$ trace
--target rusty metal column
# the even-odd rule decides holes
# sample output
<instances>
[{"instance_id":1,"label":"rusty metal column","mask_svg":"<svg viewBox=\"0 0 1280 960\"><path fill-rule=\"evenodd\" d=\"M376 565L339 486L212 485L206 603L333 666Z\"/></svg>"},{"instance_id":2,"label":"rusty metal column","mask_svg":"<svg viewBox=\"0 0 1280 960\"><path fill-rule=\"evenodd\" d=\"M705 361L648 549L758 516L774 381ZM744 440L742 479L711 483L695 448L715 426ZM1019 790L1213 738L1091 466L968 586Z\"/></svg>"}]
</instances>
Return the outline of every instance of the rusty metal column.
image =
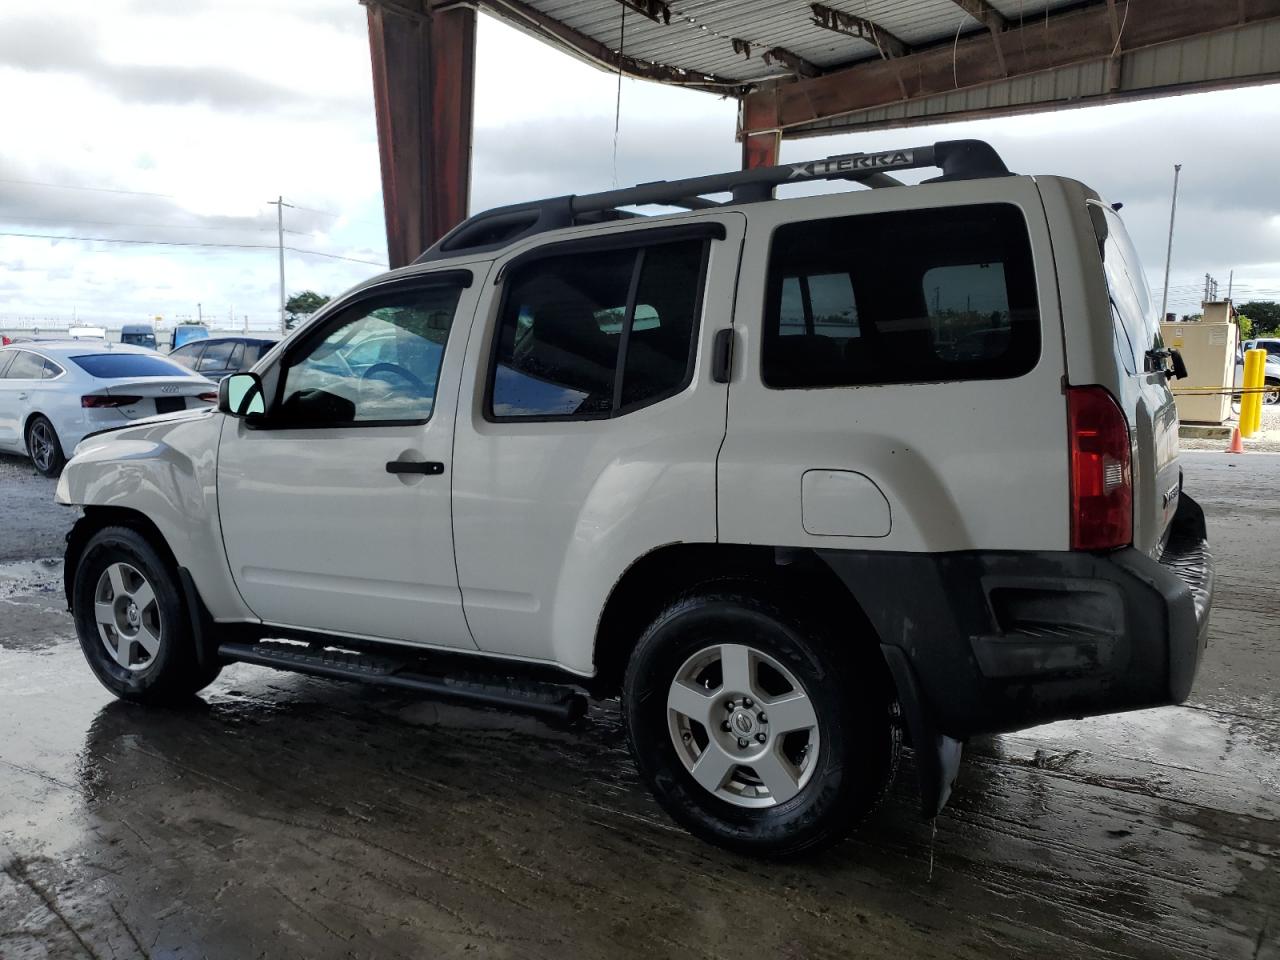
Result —
<instances>
[{"instance_id":1,"label":"rusty metal column","mask_svg":"<svg viewBox=\"0 0 1280 960\"><path fill-rule=\"evenodd\" d=\"M756 102L743 97L739 102L738 137L742 145L742 170L778 165L779 161L781 138L781 131L773 123L774 117L768 108L771 104L760 105Z\"/></svg>"},{"instance_id":2,"label":"rusty metal column","mask_svg":"<svg viewBox=\"0 0 1280 960\"><path fill-rule=\"evenodd\" d=\"M467 215L473 126L476 13L473 7L452 4L445 9L432 9L429 3L416 10L400 3L366 0L389 260L392 267L407 265Z\"/></svg>"}]
</instances>

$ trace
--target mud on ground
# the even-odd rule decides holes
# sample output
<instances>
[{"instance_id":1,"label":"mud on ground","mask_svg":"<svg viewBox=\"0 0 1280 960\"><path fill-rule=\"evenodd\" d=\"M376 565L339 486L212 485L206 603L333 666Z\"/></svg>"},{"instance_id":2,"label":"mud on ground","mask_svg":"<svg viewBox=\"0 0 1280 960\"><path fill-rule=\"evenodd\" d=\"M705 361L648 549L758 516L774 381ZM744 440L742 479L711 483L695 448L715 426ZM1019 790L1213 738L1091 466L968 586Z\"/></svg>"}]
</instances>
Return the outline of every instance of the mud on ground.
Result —
<instances>
[{"instance_id":1,"label":"mud on ground","mask_svg":"<svg viewBox=\"0 0 1280 960\"><path fill-rule=\"evenodd\" d=\"M114 702L85 667L62 598L56 556L68 515L41 506L53 483L14 484L0 468L0 721L0 958L25 958L678 957L1070 958L1112 957L1280 960L1280 629L1274 555L1280 510L1280 457L1188 455L1186 488L1207 507L1220 575L1212 642L1188 705L1051 726L970 743L952 803L933 827L917 819L909 757L889 800L855 839L808 863L771 865L732 856L695 841L668 822L636 780L613 703L596 703L580 729L560 730L537 721L239 666L228 669L193 709L157 712Z\"/></svg>"}]
</instances>

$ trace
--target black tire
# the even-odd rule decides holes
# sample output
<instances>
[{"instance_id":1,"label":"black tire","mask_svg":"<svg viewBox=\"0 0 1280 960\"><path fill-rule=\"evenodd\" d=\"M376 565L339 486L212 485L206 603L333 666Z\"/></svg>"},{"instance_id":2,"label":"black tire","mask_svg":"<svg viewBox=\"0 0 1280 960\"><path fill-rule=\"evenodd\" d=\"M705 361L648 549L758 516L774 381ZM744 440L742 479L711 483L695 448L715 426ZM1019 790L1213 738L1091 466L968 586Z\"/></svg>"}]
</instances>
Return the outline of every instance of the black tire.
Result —
<instances>
[{"instance_id":1,"label":"black tire","mask_svg":"<svg viewBox=\"0 0 1280 960\"><path fill-rule=\"evenodd\" d=\"M37 471L47 477L54 478L58 477L66 463L66 458L56 431L51 422L42 415L35 415L28 424L25 438L27 451Z\"/></svg>"},{"instance_id":2,"label":"black tire","mask_svg":"<svg viewBox=\"0 0 1280 960\"><path fill-rule=\"evenodd\" d=\"M179 703L190 698L214 680L220 671L220 663L203 669L198 662L190 616L175 569L140 532L130 527L110 526L95 533L86 544L77 565L72 591L73 615L82 649L91 669L106 688L121 699L147 703ZM113 564L126 564L144 578L154 594L154 608L147 606L148 616L157 617L158 648L144 663L130 670L118 662L99 630L95 609L100 582Z\"/></svg>"},{"instance_id":3,"label":"black tire","mask_svg":"<svg viewBox=\"0 0 1280 960\"><path fill-rule=\"evenodd\" d=\"M702 839L740 853L769 858L785 858L818 851L843 839L872 811L893 780L901 739L898 710L887 671L874 644L858 644L860 637L835 639L833 630L759 597L758 591L731 587L687 595L668 606L648 627L630 658L624 681L623 710L635 761L659 803L677 822ZM679 755L668 723L667 696L672 682L683 665L702 650L722 642L745 645L784 665L804 689L817 717L818 759L809 780L787 801L763 808L740 806L698 784Z\"/></svg>"},{"instance_id":4,"label":"black tire","mask_svg":"<svg viewBox=\"0 0 1280 960\"><path fill-rule=\"evenodd\" d=\"M1273 405L1280 404L1280 379L1272 378L1266 378L1265 385L1267 392L1263 394L1263 405Z\"/></svg>"}]
</instances>

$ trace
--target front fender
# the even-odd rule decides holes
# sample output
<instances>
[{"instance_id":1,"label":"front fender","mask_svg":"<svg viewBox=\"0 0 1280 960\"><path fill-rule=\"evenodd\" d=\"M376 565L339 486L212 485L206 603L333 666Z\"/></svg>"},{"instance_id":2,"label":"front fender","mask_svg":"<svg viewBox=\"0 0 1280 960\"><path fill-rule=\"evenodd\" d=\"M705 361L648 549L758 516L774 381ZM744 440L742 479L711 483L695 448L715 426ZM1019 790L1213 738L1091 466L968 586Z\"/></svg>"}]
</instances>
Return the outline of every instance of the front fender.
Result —
<instances>
[{"instance_id":1,"label":"front fender","mask_svg":"<svg viewBox=\"0 0 1280 960\"><path fill-rule=\"evenodd\" d=\"M98 510L126 510L144 516L159 532L180 567L187 569L214 619L248 619L253 617L234 587L225 555L217 506L216 470L218 444L224 417L212 411L206 416L152 422L91 437L82 442L62 472L55 497L59 503L81 507L90 519Z\"/></svg>"}]
</instances>

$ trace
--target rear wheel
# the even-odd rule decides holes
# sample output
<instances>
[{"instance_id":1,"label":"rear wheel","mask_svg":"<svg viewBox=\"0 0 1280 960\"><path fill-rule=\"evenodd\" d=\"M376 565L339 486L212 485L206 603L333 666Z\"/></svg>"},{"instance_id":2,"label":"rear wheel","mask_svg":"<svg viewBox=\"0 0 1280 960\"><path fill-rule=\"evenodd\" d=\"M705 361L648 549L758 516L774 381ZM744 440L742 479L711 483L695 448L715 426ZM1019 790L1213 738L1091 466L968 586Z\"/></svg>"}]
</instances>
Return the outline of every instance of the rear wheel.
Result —
<instances>
[{"instance_id":1,"label":"rear wheel","mask_svg":"<svg viewBox=\"0 0 1280 960\"><path fill-rule=\"evenodd\" d=\"M66 459L56 432L51 422L41 414L33 418L28 426L26 440L28 452L37 470L46 477L57 477L66 463Z\"/></svg>"},{"instance_id":2,"label":"rear wheel","mask_svg":"<svg viewBox=\"0 0 1280 960\"><path fill-rule=\"evenodd\" d=\"M77 566L73 588L73 610L80 644L90 666L102 684L120 698L145 702L176 702L190 697L215 679L220 668L199 666L189 613L173 568L136 529L116 526L101 530L87 542Z\"/></svg>"},{"instance_id":3,"label":"rear wheel","mask_svg":"<svg viewBox=\"0 0 1280 960\"><path fill-rule=\"evenodd\" d=\"M1267 405L1275 405L1280 404L1280 379L1274 378L1266 378L1265 383L1266 391L1263 396L1263 403Z\"/></svg>"},{"instance_id":4,"label":"rear wheel","mask_svg":"<svg viewBox=\"0 0 1280 960\"><path fill-rule=\"evenodd\" d=\"M840 841L869 813L887 788L896 769L900 732L882 664L845 643L836 643L827 631L757 597L736 591L690 595L667 608L649 627L630 659L624 686L624 710L635 760L659 802L675 820L703 839L740 852L769 857L785 857L813 851Z\"/></svg>"}]
</instances>

